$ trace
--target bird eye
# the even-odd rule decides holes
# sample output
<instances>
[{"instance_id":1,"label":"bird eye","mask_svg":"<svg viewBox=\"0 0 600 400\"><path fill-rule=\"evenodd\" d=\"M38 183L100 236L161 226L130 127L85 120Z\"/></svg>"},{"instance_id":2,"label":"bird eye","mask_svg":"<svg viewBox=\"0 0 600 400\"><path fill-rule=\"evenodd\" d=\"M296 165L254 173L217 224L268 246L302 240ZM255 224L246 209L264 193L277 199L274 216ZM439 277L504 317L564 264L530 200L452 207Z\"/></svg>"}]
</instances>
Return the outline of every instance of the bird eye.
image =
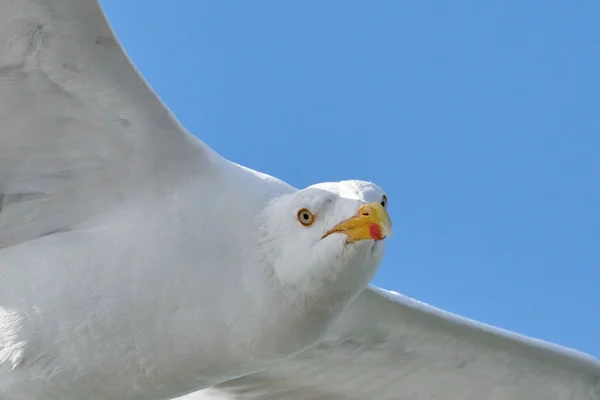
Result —
<instances>
[{"instance_id":1,"label":"bird eye","mask_svg":"<svg viewBox=\"0 0 600 400\"><path fill-rule=\"evenodd\" d=\"M382 196L381 205L385 208L387 207L388 199L386 195L385 194Z\"/></svg>"},{"instance_id":2,"label":"bird eye","mask_svg":"<svg viewBox=\"0 0 600 400\"><path fill-rule=\"evenodd\" d=\"M315 215L311 213L308 209L304 208L300 210L299 209L297 216L298 219L301 224L305 226L309 226L312 225L315 219Z\"/></svg>"}]
</instances>

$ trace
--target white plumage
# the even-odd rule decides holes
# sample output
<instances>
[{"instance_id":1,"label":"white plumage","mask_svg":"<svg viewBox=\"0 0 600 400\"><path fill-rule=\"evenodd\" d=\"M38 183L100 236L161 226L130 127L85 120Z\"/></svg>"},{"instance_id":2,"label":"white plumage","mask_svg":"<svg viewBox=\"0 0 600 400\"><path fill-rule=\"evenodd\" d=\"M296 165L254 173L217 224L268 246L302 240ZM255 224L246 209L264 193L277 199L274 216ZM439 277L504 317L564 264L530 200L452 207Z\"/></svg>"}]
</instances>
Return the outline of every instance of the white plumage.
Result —
<instances>
[{"instance_id":1,"label":"white plumage","mask_svg":"<svg viewBox=\"0 0 600 400\"><path fill-rule=\"evenodd\" d=\"M96 0L0 0L0 398L8 400L53 399L166 399L192 392L187 399L435 399L600 400L600 362L593 357L462 319L396 294L367 286L383 256L385 240L356 224L374 220L385 235L391 231L382 202L383 190L374 184L357 181L319 184L300 191L277 179L228 162L183 129L137 73L110 29Z\"/></svg>"}]
</instances>

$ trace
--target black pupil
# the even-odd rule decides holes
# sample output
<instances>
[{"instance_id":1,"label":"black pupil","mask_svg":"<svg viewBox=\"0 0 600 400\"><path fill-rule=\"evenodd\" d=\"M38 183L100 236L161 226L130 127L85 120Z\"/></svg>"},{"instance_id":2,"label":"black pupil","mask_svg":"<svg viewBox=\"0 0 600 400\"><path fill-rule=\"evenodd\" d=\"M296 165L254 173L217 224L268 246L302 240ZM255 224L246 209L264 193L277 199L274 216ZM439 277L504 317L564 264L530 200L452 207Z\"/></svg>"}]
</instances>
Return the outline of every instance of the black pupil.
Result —
<instances>
[{"instance_id":1,"label":"black pupil","mask_svg":"<svg viewBox=\"0 0 600 400\"><path fill-rule=\"evenodd\" d=\"M306 213L304 213L303 216L304 219L307 220L309 219L309 215Z\"/></svg>"}]
</instances>

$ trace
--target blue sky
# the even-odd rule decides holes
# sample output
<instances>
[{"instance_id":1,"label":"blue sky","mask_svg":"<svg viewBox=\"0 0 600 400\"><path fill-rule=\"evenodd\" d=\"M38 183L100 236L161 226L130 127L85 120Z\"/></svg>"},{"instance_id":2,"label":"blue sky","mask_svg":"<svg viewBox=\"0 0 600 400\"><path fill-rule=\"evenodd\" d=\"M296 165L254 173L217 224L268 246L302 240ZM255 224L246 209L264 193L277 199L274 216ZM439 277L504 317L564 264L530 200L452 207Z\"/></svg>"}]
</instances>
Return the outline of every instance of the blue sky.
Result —
<instances>
[{"instance_id":1,"label":"blue sky","mask_svg":"<svg viewBox=\"0 0 600 400\"><path fill-rule=\"evenodd\" d=\"M222 155L234 161L278 177L300 188L318 182L357 178L374 181L387 191L395 231L375 283L461 315L600 356L600 51L600 2L593 0L567 1L376 1L292 1L102 0L106 13L130 56L156 91L186 127Z\"/></svg>"}]
</instances>

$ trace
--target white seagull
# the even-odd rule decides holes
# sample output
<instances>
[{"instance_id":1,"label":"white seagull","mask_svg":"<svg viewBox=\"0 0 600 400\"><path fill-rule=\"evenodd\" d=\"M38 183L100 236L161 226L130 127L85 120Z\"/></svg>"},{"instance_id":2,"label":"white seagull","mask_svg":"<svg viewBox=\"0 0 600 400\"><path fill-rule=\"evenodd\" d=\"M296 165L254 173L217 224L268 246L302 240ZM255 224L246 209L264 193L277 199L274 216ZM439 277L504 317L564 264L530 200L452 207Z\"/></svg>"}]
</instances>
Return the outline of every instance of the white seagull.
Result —
<instances>
[{"instance_id":1,"label":"white seagull","mask_svg":"<svg viewBox=\"0 0 600 400\"><path fill-rule=\"evenodd\" d=\"M329 399L360 399L381 400L424 399L600 400L600 362L593 357L457 317L400 295L368 285L382 259L386 236L392 234L385 193L375 184L359 181L317 184L300 191L279 180L225 160L182 127L136 71L109 26L97 0L0 0L0 400L159 400L188 395L187 399Z\"/></svg>"}]
</instances>

